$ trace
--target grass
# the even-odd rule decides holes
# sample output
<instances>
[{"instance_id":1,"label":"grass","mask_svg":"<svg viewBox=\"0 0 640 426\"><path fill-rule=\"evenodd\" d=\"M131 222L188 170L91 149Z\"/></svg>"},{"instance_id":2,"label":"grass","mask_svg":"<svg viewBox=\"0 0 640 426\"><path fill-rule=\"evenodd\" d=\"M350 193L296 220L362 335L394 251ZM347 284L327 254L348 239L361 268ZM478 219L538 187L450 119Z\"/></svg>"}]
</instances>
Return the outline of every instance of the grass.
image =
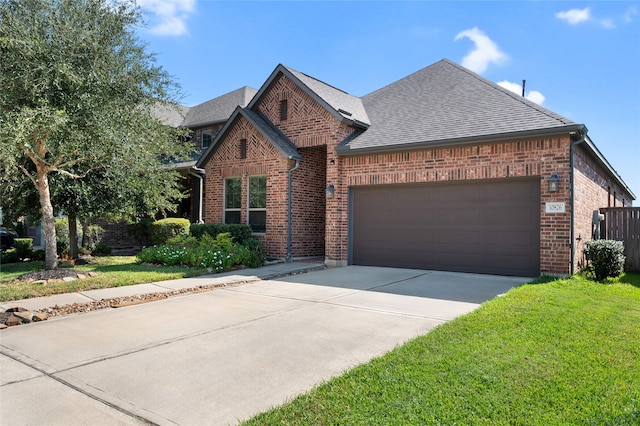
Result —
<instances>
[{"instance_id":1,"label":"grass","mask_svg":"<svg viewBox=\"0 0 640 426\"><path fill-rule=\"evenodd\" d=\"M640 425L640 274L626 274L603 285L580 276L551 281L547 278L512 290L505 295L484 304L474 312L438 327L431 332L318 387L286 404L247 421L245 425L510 425Z\"/></svg>"},{"instance_id":2,"label":"grass","mask_svg":"<svg viewBox=\"0 0 640 426\"><path fill-rule=\"evenodd\" d=\"M135 256L108 256L104 257L94 257L91 264L73 267L77 272L97 272L98 276L69 282L55 283L46 285L15 281L17 277L23 274L44 269L44 262L29 262L6 264L0 265L0 302L15 300L34 297L96 289L122 286L181 278L200 275L207 273L206 268L197 268L177 266L159 266L139 264Z\"/></svg>"}]
</instances>

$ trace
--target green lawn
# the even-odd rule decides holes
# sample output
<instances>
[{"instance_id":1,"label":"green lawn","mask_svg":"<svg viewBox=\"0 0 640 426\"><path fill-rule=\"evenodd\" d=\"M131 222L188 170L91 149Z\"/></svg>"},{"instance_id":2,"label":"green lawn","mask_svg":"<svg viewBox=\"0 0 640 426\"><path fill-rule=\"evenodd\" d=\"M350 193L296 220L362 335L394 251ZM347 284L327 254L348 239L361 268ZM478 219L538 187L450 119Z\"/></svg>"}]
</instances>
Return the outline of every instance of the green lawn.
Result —
<instances>
[{"instance_id":1,"label":"green lawn","mask_svg":"<svg viewBox=\"0 0 640 426\"><path fill-rule=\"evenodd\" d=\"M324 384L280 407L249 420L246 425L574 425L640 425L640 274L625 274L620 279L604 284L594 283L582 277L525 285L484 304L474 312L438 327L428 334L415 339L389 353Z\"/></svg>"},{"instance_id":2,"label":"green lawn","mask_svg":"<svg viewBox=\"0 0 640 426\"><path fill-rule=\"evenodd\" d=\"M138 264L136 256L107 256L92 258L92 263L88 265L76 266L74 270L87 272L92 271L97 272L98 276L85 279L45 285L14 281L17 277L25 273L44 269L44 262L29 262L5 264L0 265L0 302L63 293L144 283L201 275L207 273L206 268L196 268L177 266L157 266Z\"/></svg>"}]
</instances>

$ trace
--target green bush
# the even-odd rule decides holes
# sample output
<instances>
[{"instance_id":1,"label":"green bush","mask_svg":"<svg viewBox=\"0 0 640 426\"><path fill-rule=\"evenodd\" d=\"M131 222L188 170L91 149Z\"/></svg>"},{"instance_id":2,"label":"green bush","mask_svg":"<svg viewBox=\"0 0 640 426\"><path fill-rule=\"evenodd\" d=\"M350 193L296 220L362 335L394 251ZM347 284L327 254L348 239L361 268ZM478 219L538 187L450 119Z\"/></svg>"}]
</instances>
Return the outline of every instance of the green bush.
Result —
<instances>
[{"instance_id":1,"label":"green bush","mask_svg":"<svg viewBox=\"0 0 640 426\"><path fill-rule=\"evenodd\" d=\"M151 243L154 245L161 245L171 238L183 235L188 236L190 228L190 223L188 219L180 218L166 218L154 222L151 227Z\"/></svg>"},{"instance_id":2,"label":"green bush","mask_svg":"<svg viewBox=\"0 0 640 426\"><path fill-rule=\"evenodd\" d=\"M57 255L67 254L69 250L70 245L69 232L68 222L67 218L61 218L55 220L56 241L57 251Z\"/></svg>"},{"instance_id":3,"label":"green bush","mask_svg":"<svg viewBox=\"0 0 640 426\"><path fill-rule=\"evenodd\" d=\"M99 242L91 252L92 255L96 256L103 255L107 255L111 254L112 250L112 248L108 245Z\"/></svg>"},{"instance_id":4,"label":"green bush","mask_svg":"<svg viewBox=\"0 0 640 426\"><path fill-rule=\"evenodd\" d=\"M264 250L260 241L253 238L249 238L242 246L243 250L241 263L247 267L252 268L258 267L263 265L265 261L265 255Z\"/></svg>"},{"instance_id":5,"label":"green bush","mask_svg":"<svg viewBox=\"0 0 640 426\"><path fill-rule=\"evenodd\" d=\"M147 246L151 244L151 230L154 220L150 218L143 218L139 222L128 224L126 228L128 234L133 237L138 244L143 246Z\"/></svg>"},{"instance_id":6,"label":"green bush","mask_svg":"<svg viewBox=\"0 0 640 426\"><path fill-rule=\"evenodd\" d=\"M31 255L31 260L34 261L44 261L45 259L45 251L41 249L37 249L39 250L34 250Z\"/></svg>"},{"instance_id":7,"label":"green bush","mask_svg":"<svg viewBox=\"0 0 640 426\"><path fill-rule=\"evenodd\" d=\"M584 253L588 263L586 270L587 274L592 274L597 281L603 281L608 277L616 277L622 274L625 260L623 243L621 241L607 240L596 240L592 241L587 241Z\"/></svg>"},{"instance_id":8,"label":"green bush","mask_svg":"<svg viewBox=\"0 0 640 426\"><path fill-rule=\"evenodd\" d=\"M138 256L141 262L155 263L167 265L181 265L210 268L217 273L229 269L236 265L244 265L250 267L261 266L265 260L260 242L253 242L245 246L234 243L230 233L220 233L215 238L206 233L199 239L192 236L175 237L170 239L163 245L145 248ZM256 253L251 251L256 248Z\"/></svg>"},{"instance_id":9,"label":"green bush","mask_svg":"<svg viewBox=\"0 0 640 426\"><path fill-rule=\"evenodd\" d=\"M233 239L234 243L243 244L248 240L251 239L252 232L250 226L245 224L191 224L190 229L190 233L197 238L201 238L204 234L208 234L215 238L218 235L224 233L229 233Z\"/></svg>"},{"instance_id":10,"label":"green bush","mask_svg":"<svg viewBox=\"0 0 640 426\"><path fill-rule=\"evenodd\" d=\"M33 250L33 240L30 238L16 238L15 241L14 247L19 260L23 260L31 257Z\"/></svg>"},{"instance_id":11,"label":"green bush","mask_svg":"<svg viewBox=\"0 0 640 426\"><path fill-rule=\"evenodd\" d=\"M15 249L16 248L12 248L5 251L0 251L0 264L14 263L19 261L19 258Z\"/></svg>"},{"instance_id":12,"label":"green bush","mask_svg":"<svg viewBox=\"0 0 640 426\"><path fill-rule=\"evenodd\" d=\"M90 251L94 249L101 241L104 233L104 228L98 225L89 225L86 229L86 233L84 240L86 241L86 245L84 248Z\"/></svg>"}]
</instances>

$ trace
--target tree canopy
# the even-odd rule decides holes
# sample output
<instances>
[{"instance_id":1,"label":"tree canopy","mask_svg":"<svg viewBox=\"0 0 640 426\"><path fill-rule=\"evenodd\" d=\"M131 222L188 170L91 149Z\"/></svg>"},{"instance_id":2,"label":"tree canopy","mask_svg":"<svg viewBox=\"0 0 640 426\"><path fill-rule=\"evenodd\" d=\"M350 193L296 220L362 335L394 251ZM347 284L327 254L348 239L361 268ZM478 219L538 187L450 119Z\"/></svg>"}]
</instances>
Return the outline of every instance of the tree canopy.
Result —
<instances>
[{"instance_id":1,"label":"tree canopy","mask_svg":"<svg viewBox=\"0 0 640 426\"><path fill-rule=\"evenodd\" d=\"M45 229L46 269L54 269L57 265L54 222L54 206L60 212L76 208L75 213L91 210L101 213L135 208L134 194L143 193L146 205L166 205L168 196L177 195L177 174L169 165L172 159L182 159L193 149L181 137L183 131L165 125L153 114L158 104L171 105L177 101L179 87L155 61L155 57L137 37L135 31L142 21L140 11L132 0L0 0L0 144L0 180L7 194L20 189L27 178L37 192ZM117 204L118 196L127 202Z\"/></svg>"}]
</instances>

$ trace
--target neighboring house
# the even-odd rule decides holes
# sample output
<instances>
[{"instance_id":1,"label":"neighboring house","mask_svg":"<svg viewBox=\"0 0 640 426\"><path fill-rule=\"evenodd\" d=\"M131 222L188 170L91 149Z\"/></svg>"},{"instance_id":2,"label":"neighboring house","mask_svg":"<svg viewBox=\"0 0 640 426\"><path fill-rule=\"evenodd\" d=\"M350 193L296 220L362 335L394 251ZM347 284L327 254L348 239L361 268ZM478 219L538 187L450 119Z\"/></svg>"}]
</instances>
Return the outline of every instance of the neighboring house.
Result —
<instances>
[{"instance_id":1,"label":"neighboring house","mask_svg":"<svg viewBox=\"0 0 640 426\"><path fill-rule=\"evenodd\" d=\"M196 169L204 169L204 220L208 223L249 223L270 256L279 258L324 257L327 265L371 265L527 276L572 273L581 257L582 244L592 236L594 211L601 207L630 205L635 196L587 136L587 128L511 92L446 59L360 98L279 64L246 107L238 106L197 162Z\"/></svg>"},{"instance_id":2,"label":"neighboring house","mask_svg":"<svg viewBox=\"0 0 640 426\"><path fill-rule=\"evenodd\" d=\"M191 138L195 149L191 159L171 165L184 177L183 184L188 197L181 200L180 204L173 216L189 218L194 223L201 221L201 216L198 216L202 176L194 167L202 152L208 148L210 142L217 134L237 106L245 107L256 93L256 89L246 86L192 107L159 104L152 112L163 124L174 127L185 127L192 130ZM111 223L104 219L100 219L97 223L105 229L102 242L117 249L137 245L133 238L128 234L126 223L122 222Z\"/></svg>"}]
</instances>

